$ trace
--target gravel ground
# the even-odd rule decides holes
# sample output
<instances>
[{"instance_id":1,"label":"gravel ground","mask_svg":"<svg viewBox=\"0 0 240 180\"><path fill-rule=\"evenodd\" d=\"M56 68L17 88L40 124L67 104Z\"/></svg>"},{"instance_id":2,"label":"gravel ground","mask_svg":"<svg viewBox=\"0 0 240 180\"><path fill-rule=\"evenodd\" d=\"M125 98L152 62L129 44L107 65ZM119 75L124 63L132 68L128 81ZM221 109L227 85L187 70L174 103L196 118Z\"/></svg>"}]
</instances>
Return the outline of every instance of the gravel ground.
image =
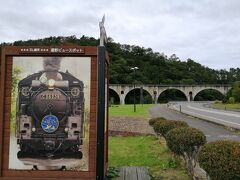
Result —
<instances>
[{"instance_id":1,"label":"gravel ground","mask_svg":"<svg viewBox=\"0 0 240 180\"><path fill-rule=\"evenodd\" d=\"M148 121L148 119L141 117L110 117L109 126L109 128L110 134L114 134L111 132L119 132L119 134L124 133L131 135L138 134L155 134L151 126L149 126Z\"/></svg>"}]
</instances>

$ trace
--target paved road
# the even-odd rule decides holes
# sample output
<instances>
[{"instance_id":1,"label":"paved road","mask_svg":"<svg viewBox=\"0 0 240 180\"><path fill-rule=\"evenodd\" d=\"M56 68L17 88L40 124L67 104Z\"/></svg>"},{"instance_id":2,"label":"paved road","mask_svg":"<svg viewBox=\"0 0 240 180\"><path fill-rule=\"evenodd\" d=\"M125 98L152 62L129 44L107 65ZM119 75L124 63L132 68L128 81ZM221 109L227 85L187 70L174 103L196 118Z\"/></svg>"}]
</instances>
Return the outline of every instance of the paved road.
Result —
<instances>
[{"instance_id":1,"label":"paved road","mask_svg":"<svg viewBox=\"0 0 240 180\"><path fill-rule=\"evenodd\" d=\"M200 130L206 135L207 139L207 141L211 141L227 139L228 140L236 140L240 141L240 135L234 132L228 130L222 126L211 123L203 120L186 115L171 109L167 108L167 106L165 105L159 105L152 107L149 111L153 118L154 117L164 117L171 120L179 120L187 122L189 125Z\"/></svg>"},{"instance_id":2,"label":"paved road","mask_svg":"<svg viewBox=\"0 0 240 180\"><path fill-rule=\"evenodd\" d=\"M180 110L180 106L181 106L181 110L182 112L193 116L196 117L204 119L220 124L240 130L240 112L236 112L230 111L221 110L209 108L205 105L207 105L212 102L178 102L170 107L174 108L176 110Z\"/></svg>"}]
</instances>

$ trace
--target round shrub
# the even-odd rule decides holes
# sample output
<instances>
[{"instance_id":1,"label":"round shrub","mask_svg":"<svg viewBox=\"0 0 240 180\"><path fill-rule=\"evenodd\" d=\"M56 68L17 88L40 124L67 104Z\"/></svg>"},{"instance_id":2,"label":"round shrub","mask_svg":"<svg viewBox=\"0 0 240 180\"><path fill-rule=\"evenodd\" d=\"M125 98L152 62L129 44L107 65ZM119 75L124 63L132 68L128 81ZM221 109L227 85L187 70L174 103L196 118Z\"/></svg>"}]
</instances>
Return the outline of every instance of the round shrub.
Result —
<instances>
[{"instance_id":1,"label":"round shrub","mask_svg":"<svg viewBox=\"0 0 240 180\"><path fill-rule=\"evenodd\" d=\"M180 127L182 128L177 128L170 131L168 133L166 136L167 145L171 151L179 155L183 155L184 151L185 152L189 155L201 146L205 144L206 142L206 137L202 132L197 129L189 127Z\"/></svg>"},{"instance_id":2,"label":"round shrub","mask_svg":"<svg viewBox=\"0 0 240 180\"><path fill-rule=\"evenodd\" d=\"M168 132L172 129L180 127L188 127L188 124L186 122L178 121L166 120L164 121L158 121L154 124L154 128L155 132L161 134L164 138Z\"/></svg>"},{"instance_id":3,"label":"round shrub","mask_svg":"<svg viewBox=\"0 0 240 180\"><path fill-rule=\"evenodd\" d=\"M166 120L165 118L161 117L156 117L158 118L153 118L149 120L149 125L153 126L155 122L159 121Z\"/></svg>"},{"instance_id":4,"label":"round shrub","mask_svg":"<svg viewBox=\"0 0 240 180\"><path fill-rule=\"evenodd\" d=\"M199 161L200 165L208 174L213 180L238 179L240 179L240 142L234 141L228 141L224 140L226 141L219 141L207 143L207 144L203 146L199 154Z\"/></svg>"},{"instance_id":5,"label":"round shrub","mask_svg":"<svg viewBox=\"0 0 240 180\"><path fill-rule=\"evenodd\" d=\"M235 98L234 97L230 97L229 99L229 103L232 104L236 103L235 102Z\"/></svg>"},{"instance_id":6,"label":"round shrub","mask_svg":"<svg viewBox=\"0 0 240 180\"><path fill-rule=\"evenodd\" d=\"M225 104L229 101L228 100L225 96L222 101L223 104Z\"/></svg>"}]
</instances>

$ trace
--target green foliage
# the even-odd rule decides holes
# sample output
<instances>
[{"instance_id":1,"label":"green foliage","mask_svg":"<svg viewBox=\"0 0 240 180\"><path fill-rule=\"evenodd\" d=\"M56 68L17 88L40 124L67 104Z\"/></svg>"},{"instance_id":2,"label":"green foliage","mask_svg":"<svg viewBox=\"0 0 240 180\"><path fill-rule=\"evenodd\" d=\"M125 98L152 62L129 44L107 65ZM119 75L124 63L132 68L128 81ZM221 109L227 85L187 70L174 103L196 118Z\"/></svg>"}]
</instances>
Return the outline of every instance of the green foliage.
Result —
<instances>
[{"instance_id":1,"label":"green foliage","mask_svg":"<svg viewBox=\"0 0 240 180\"><path fill-rule=\"evenodd\" d=\"M12 75L12 96L15 97L16 95L17 86L20 79L20 75L22 71L19 67L15 66L13 66Z\"/></svg>"},{"instance_id":2,"label":"green foliage","mask_svg":"<svg viewBox=\"0 0 240 180\"><path fill-rule=\"evenodd\" d=\"M17 89L18 83L20 79L20 75L22 71L19 67L15 66L13 66L12 73L12 83L11 100L11 113L10 120L11 118L10 123L11 133L15 132L16 124L16 103Z\"/></svg>"},{"instance_id":3,"label":"green foliage","mask_svg":"<svg viewBox=\"0 0 240 180\"><path fill-rule=\"evenodd\" d=\"M188 177L185 170L181 164L180 160L176 158L172 157L172 154L164 144L159 142L159 139L153 136L141 136L135 137L129 136L131 137L109 137L109 166L119 167L124 166L145 166L149 168L150 173L153 177L153 179L160 179L159 176L163 176L163 179L177 179L173 177L176 177L179 179L188 179Z\"/></svg>"},{"instance_id":4,"label":"green foliage","mask_svg":"<svg viewBox=\"0 0 240 180\"><path fill-rule=\"evenodd\" d=\"M186 101L187 99L184 93L178 90L174 89L169 89L161 93L158 99L158 102L161 103L168 103L170 101Z\"/></svg>"},{"instance_id":5,"label":"green foliage","mask_svg":"<svg viewBox=\"0 0 240 180\"><path fill-rule=\"evenodd\" d=\"M198 148L206 143L206 138L204 134L200 131L198 129L187 127L179 127L181 128L176 128L169 131L166 136L167 145L171 151L175 153L175 154L182 155L183 155L185 151L187 154L191 154Z\"/></svg>"},{"instance_id":6,"label":"green foliage","mask_svg":"<svg viewBox=\"0 0 240 180\"><path fill-rule=\"evenodd\" d=\"M232 89L234 88L232 88L227 92L226 97L227 102L229 98L230 97L232 96Z\"/></svg>"},{"instance_id":7,"label":"green foliage","mask_svg":"<svg viewBox=\"0 0 240 180\"><path fill-rule=\"evenodd\" d=\"M217 100L213 103L217 104L221 104L222 102L218 100Z\"/></svg>"},{"instance_id":8,"label":"green foliage","mask_svg":"<svg viewBox=\"0 0 240 180\"><path fill-rule=\"evenodd\" d=\"M213 101L218 100L222 100L224 99L224 95L220 92L216 90L212 89L208 89L204 90L200 92L195 96L195 100L198 101L202 101L206 100Z\"/></svg>"},{"instance_id":9,"label":"green foliage","mask_svg":"<svg viewBox=\"0 0 240 180\"><path fill-rule=\"evenodd\" d=\"M110 106L109 109L109 113L110 117L115 117L119 116L124 117L148 117L150 116L149 111L148 111L150 107L155 106L152 104L145 104L141 105L136 105L136 112L134 112L134 105L118 105Z\"/></svg>"},{"instance_id":10,"label":"green foliage","mask_svg":"<svg viewBox=\"0 0 240 180\"><path fill-rule=\"evenodd\" d=\"M234 104L235 102L235 98L234 97L230 97L228 101L230 104Z\"/></svg>"},{"instance_id":11,"label":"green foliage","mask_svg":"<svg viewBox=\"0 0 240 180\"><path fill-rule=\"evenodd\" d=\"M232 91L231 92L231 96L234 97L234 98L236 102L240 102L240 81L237 81L233 83Z\"/></svg>"},{"instance_id":12,"label":"green foliage","mask_svg":"<svg viewBox=\"0 0 240 180\"><path fill-rule=\"evenodd\" d=\"M130 45L115 43L112 38L108 38L107 49L109 53L110 59L110 83L115 84L119 83L124 84L129 84L133 83L133 73L130 69L130 67L137 66L140 68L136 72L136 83L153 84L223 84L230 83L235 81L240 80L240 68L235 68L237 69L231 68L229 71L225 70L217 70L211 69L200 64L191 59L187 59L186 61L182 61L174 54L168 57L163 53L155 52L150 48L145 48L134 45ZM75 36L71 36L65 37L60 36L58 37L49 37L41 39L33 40L21 41L16 41L13 43L2 43L1 45L29 46L38 45L62 45L73 44L87 46L96 46L99 44L99 40L92 37L83 36L79 38Z\"/></svg>"},{"instance_id":13,"label":"green foliage","mask_svg":"<svg viewBox=\"0 0 240 180\"><path fill-rule=\"evenodd\" d=\"M182 127L188 127L188 124L185 122L179 121L165 120L163 121L158 121L154 123L153 127L155 132L163 136L164 137L166 137L166 134L172 129Z\"/></svg>"},{"instance_id":14,"label":"green foliage","mask_svg":"<svg viewBox=\"0 0 240 180\"><path fill-rule=\"evenodd\" d=\"M168 163L168 167L175 168L176 168L178 163L177 160L171 157L170 159L169 157Z\"/></svg>"},{"instance_id":15,"label":"green foliage","mask_svg":"<svg viewBox=\"0 0 240 180\"><path fill-rule=\"evenodd\" d=\"M222 101L223 104L227 103L228 101L227 97L224 97Z\"/></svg>"},{"instance_id":16,"label":"green foliage","mask_svg":"<svg viewBox=\"0 0 240 180\"><path fill-rule=\"evenodd\" d=\"M114 178L119 177L119 170L115 167L109 167L107 173L107 178L110 179Z\"/></svg>"},{"instance_id":17,"label":"green foliage","mask_svg":"<svg viewBox=\"0 0 240 180\"><path fill-rule=\"evenodd\" d=\"M196 84L195 80L191 79L182 79L180 83L181 84L191 85Z\"/></svg>"},{"instance_id":18,"label":"green foliage","mask_svg":"<svg viewBox=\"0 0 240 180\"><path fill-rule=\"evenodd\" d=\"M200 165L208 174L211 178L211 179L215 180L240 179L240 142L234 141L217 141L215 142L210 142L203 146L199 154L199 161Z\"/></svg>"},{"instance_id":19,"label":"green foliage","mask_svg":"<svg viewBox=\"0 0 240 180\"><path fill-rule=\"evenodd\" d=\"M149 125L152 126L157 122L159 121L163 121L167 120L163 117L156 117L158 118L153 118L149 120Z\"/></svg>"},{"instance_id":20,"label":"green foliage","mask_svg":"<svg viewBox=\"0 0 240 180\"><path fill-rule=\"evenodd\" d=\"M218 103L220 104L213 104L213 107L220 109L232 109L235 110L233 109L238 110L240 109L240 103L231 104L227 103L229 104L225 104L221 103L222 104Z\"/></svg>"},{"instance_id":21,"label":"green foliage","mask_svg":"<svg viewBox=\"0 0 240 180\"><path fill-rule=\"evenodd\" d=\"M229 100L227 102L231 104L235 104L233 103L237 102L239 103L240 101L240 81L236 81L232 84L232 88L228 91L226 98ZM223 104L225 102L224 100ZM230 99L231 97L231 101ZM234 99L234 102L233 101Z\"/></svg>"},{"instance_id":22,"label":"green foliage","mask_svg":"<svg viewBox=\"0 0 240 180\"><path fill-rule=\"evenodd\" d=\"M125 98L125 103L128 104L134 104L134 97L135 97L135 104L142 104L140 103L147 104L152 104L153 102L151 95L146 91L143 88L142 94L143 96L142 103L140 99L142 98L140 96L141 92L140 88L139 87L138 89L132 90L129 92L128 93ZM135 92L135 96L134 96L134 92Z\"/></svg>"}]
</instances>

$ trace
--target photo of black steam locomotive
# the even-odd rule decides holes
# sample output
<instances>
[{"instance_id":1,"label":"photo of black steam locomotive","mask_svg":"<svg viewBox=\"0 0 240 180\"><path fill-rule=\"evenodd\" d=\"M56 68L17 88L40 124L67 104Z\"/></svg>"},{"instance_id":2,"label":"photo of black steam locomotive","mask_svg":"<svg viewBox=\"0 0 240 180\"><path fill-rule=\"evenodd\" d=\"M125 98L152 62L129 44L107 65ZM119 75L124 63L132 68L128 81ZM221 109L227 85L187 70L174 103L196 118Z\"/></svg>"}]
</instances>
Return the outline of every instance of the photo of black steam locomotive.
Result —
<instances>
[{"instance_id":1,"label":"photo of black steam locomotive","mask_svg":"<svg viewBox=\"0 0 240 180\"><path fill-rule=\"evenodd\" d=\"M83 143L84 101L84 85L82 81L78 79L68 72L59 72L61 61L61 57L43 57L43 71L30 75L18 82L18 87L17 110L16 127L17 143L19 146L20 150L17 155L18 159L25 158L53 159L64 158L74 158L81 159L83 155L81 148Z\"/></svg>"}]
</instances>

